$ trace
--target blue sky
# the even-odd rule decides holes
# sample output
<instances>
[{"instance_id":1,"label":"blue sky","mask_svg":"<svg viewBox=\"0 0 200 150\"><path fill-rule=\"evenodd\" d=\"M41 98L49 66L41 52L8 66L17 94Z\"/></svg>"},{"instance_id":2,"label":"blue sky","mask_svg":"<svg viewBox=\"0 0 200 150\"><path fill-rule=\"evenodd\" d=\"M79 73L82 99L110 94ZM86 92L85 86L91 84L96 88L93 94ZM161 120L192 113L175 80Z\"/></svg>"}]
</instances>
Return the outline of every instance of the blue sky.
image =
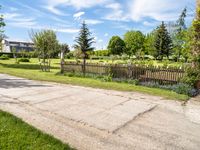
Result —
<instances>
[{"instance_id":1,"label":"blue sky","mask_svg":"<svg viewBox=\"0 0 200 150\"><path fill-rule=\"evenodd\" d=\"M32 30L38 31L44 29L51 29L55 31L60 42L63 43L67 43L70 45L74 45L74 38L76 37L80 27L80 24L84 19L88 25L90 30L95 38L96 42L94 46L98 49L105 48L110 38L114 35L118 35L122 37L127 30L139 30L145 33L152 31L162 21L169 22L177 20L177 19L184 7L188 8L187 24L189 25L193 18L195 10L195 0L1 0L2 9L1 12L4 16L6 24L5 31L6 35L12 40L17 40L30 41L29 32Z\"/></svg>"}]
</instances>

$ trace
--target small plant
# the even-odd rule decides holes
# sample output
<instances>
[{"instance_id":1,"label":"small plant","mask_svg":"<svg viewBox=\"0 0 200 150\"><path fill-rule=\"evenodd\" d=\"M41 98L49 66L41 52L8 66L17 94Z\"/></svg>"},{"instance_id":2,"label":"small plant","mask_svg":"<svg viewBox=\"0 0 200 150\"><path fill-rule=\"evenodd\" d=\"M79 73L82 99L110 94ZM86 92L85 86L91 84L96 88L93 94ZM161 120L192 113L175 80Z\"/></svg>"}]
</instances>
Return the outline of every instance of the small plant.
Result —
<instances>
[{"instance_id":1,"label":"small plant","mask_svg":"<svg viewBox=\"0 0 200 150\"><path fill-rule=\"evenodd\" d=\"M134 85L138 85L139 84L139 80L128 80L127 82L130 84Z\"/></svg>"},{"instance_id":2,"label":"small plant","mask_svg":"<svg viewBox=\"0 0 200 150\"><path fill-rule=\"evenodd\" d=\"M113 76L114 75L110 74L107 76L103 76L101 79L102 81L107 82L112 82L113 80Z\"/></svg>"},{"instance_id":3,"label":"small plant","mask_svg":"<svg viewBox=\"0 0 200 150\"><path fill-rule=\"evenodd\" d=\"M17 61L20 62L29 62L31 61L27 58L21 58Z\"/></svg>"},{"instance_id":4,"label":"small plant","mask_svg":"<svg viewBox=\"0 0 200 150\"><path fill-rule=\"evenodd\" d=\"M0 55L0 60L9 60L9 56L5 54L4 53L1 57Z\"/></svg>"}]
</instances>

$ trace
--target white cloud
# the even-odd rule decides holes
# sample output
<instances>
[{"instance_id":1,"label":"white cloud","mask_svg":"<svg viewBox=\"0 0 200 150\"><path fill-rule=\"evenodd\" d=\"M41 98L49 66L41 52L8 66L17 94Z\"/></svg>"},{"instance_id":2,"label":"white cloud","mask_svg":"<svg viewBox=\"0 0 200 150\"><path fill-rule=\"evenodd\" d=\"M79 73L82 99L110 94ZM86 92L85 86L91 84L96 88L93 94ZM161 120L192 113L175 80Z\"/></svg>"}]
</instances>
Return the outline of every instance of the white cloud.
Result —
<instances>
[{"instance_id":1,"label":"white cloud","mask_svg":"<svg viewBox=\"0 0 200 150\"><path fill-rule=\"evenodd\" d=\"M21 15L17 13L4 13L3 15L5 19L10 20L16 18L16 17L20 17Z\"/></svg>"},{"instance_id":2,"label":"white cloud","mask_svg":"<svg viewBox=\"0 0 200 150\"><path fill-rule=\"evenodd\" d=\"M105 33L104 36L107 37L110 35L107 33Z\"/></svg>"},{"instance_id":3,"label":"white cloud","mask_svg":"<svg viewBox=\"0 0 200 150\"><path fill-rule=\"evenodd\" d=\"M103 41L104 40L100 39L99 38L98 43L102 43Z\"/></svg>"},{"instance_id":4,"label":"white cloud","mask_svg":"<svg viewBox=\"0 0 200 150\"><path fill-rule=\"evenodd\" d=\"M71 6L77 9L78 10L85 8L90 8L98 5L102 5L111 0L97 0L99 1L91 0L45 0L47 6L43 7L49 10L51 12L57 15L66 15L57 8L60 6Z\"/></svg>"},{"instance_id":5,"label":"white cloud","mask_svg":"<svg viewBox=\"0 0 200 150\"><path fill-rule=\"evenodd\" d=\"M86 24L94 25L103 23L103 21L94 19L87 19L85 20Z\"/></svg>"},{"instance_id":6,"label":"white cloud","mask_svg":"<svg viewBox=\"0 0 200 150\"><path fill-rule=\"evenodd\" d=\"M76 12L73 16L75 20L80 20L81 16L82 16L86 13L84 12L78 12L77 14Z\"/></svg>"},{"instance_id":7,"label":"white cloud","mask_svg":"<svg viewBox=\"0 0 200 150\"><path fill-rule=\"evenodd\" d=\"M64 16L69 15L62 12L58 9L55 7L48 5L50 6L46 6L43 8L45 8L51 12L52 13L57 15Z\"/></svg>"},{"instance_id":8,"label":"white cloud","mask_svg":"<svg viewBox=\"0 0 200 150\"><path fill-rule=\"evenodd\" d=\"M109 13L105 16L104 15L104 19L114 21L127 21L129 20L127 14L125 14L120 3L118 3L114 2L116 3L111 3L105 6L105 8L107 8L111 9L111 12Z\"/></svg>"},{"instance_id":9,"label":"white cloud","mask_svg":"<svg viewBox=\"0 0 200 150\"><path fill-rule=\"evenodd\" d=\"M129 17L134 21L140 21L146 17L149 17L158 21L172 21L177 19L181 11L190 0L132 0L129 4L129 9L130 15Z\"/></svg>"},{"instance_id":10,"label":"white cloud","mask_svg":"<svg viewBox=\"0 0 200 150\"><path fill-rule=\"evenodd\" d=\"M114 2L116 3L111 3L105 6L106 8L110 8L116 10L122 9L121 8L121 7L120 3L118 3Z\"/></svg>"}]
</instances>

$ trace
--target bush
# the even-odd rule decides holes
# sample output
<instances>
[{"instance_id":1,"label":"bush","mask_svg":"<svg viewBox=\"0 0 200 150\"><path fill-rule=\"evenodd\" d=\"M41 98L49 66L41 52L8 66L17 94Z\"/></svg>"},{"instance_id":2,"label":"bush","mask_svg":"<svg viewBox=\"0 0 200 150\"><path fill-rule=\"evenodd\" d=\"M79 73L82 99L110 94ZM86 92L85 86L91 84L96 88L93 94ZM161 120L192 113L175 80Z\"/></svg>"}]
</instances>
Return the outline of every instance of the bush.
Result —
<instances>
[{"instance_id":1,"label":"bush","mask_svg":"<svg viewBox=\"0 0 200 150\"><path fill-rule=\"evenodd\" d=\"M143 82L139 84L145 86L149 87L158 88L169 90L171 90L179 94L183 94L191 96L191 97L196 96L199 94L199 90L192 88L194 87L188 84L182 83L181 83L173 85L160 85L159 83L151 82Z\"/></svg>"},{"instance_id":2,"label":"bush","mask_svg":"<svg viewBox=\"0 0 200 150\"><path fill-rule=\"evenodd\" d=\"M70 59L74 57L73 54L73 52L70 52L66 54L65 57L66 59Z\"/></svg>"},{"instance_id":3,"label":"bush","mask_svg":"<svg viewBox=\"0 0 200 150\"><path fill-rule=\"evenodd\" d=\"M187 75L182 79L183 82L192 86L195 86L195 84L200 78L200 69L195 69L191 67L188 67L186 71Z\"/></svg>"},{"instance_id":4,"label":"bush","mask_svg":"<svg viewBox=\"0 0 200 150\"><path fill-rule=\"evenodd\" d=\"M9 60L9 56L5 54L4 54L0 56L0 60Z\"/></svg>"},{"instance_id":5,"label":"bush","mask_svg":"<svg viewBox=\"0 0 200 150\"><path fill-rule=\"evenodd\" d=\"M29 62L31 61L27 58L21 58L17 61L20 62Z\"/></svg>"}]
</instances>

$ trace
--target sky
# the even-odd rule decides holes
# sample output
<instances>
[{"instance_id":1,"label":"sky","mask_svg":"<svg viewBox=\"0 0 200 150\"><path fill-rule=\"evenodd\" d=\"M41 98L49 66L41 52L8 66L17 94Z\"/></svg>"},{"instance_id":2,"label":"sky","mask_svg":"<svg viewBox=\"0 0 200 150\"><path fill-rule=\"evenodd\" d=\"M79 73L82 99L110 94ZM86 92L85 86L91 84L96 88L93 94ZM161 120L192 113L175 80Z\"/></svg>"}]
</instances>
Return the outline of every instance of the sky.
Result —
<instances>
[{"instance_id":1,"label":"sky","mask_svg":"<svg viewBox=\"0 0 200 150\"><path fill-rule=\"evenodd\" d=\"M166 23L176 21L185 7L188 9L188 15L186 19L188 27L191 23L195 12L195 0L0 0L0 5L2 5L1 14L3 14L6 25L5 29L5 33L8 37L8 39L13 40L30 41L30 37L29 35L31 31L40 31L44 29L49 29L54 30L60 43L66 43L71 46L76 43L74 41L78 34L81 24L84 19L96 41L94 45L97 49L106 49L109 40L112 36L117 35L123 38L126 31L133 30L139 30L145 33L149 33L159 25L164 20Z\"/></svg>"}]
</instances>

